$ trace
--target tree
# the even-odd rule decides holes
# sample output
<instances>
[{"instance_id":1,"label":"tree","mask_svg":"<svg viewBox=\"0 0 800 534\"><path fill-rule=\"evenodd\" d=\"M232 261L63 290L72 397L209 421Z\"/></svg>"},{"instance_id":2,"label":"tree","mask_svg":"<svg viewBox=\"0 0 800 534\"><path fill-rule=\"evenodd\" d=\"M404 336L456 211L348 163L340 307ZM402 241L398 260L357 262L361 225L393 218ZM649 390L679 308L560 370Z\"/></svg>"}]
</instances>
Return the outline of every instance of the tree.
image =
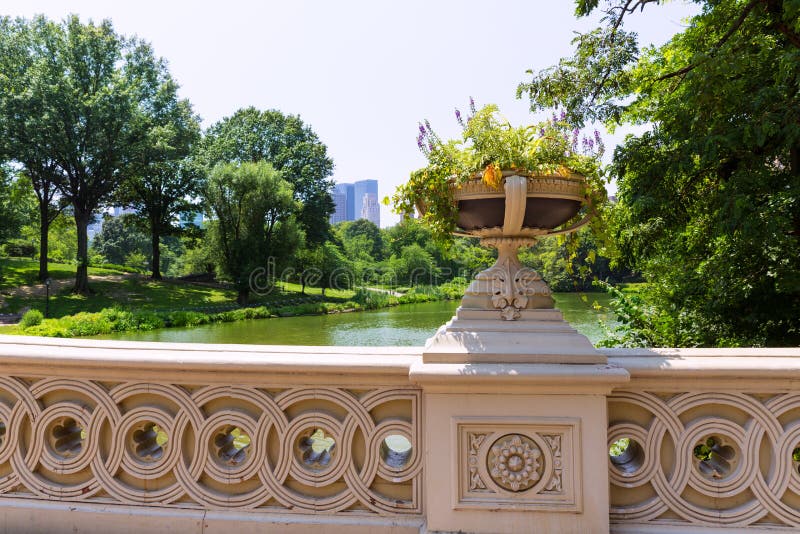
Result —
<instances>
[{"instance_id":1,"label":"tree","mask_svg":"<svg viewBox=\"0 0 800 534\"><path fill-rule=\"evenodd\" d=\"M14 177L13 172L4 165L0 165L0 245L9 239L19 237L22 227L30 222L30 186L23 177Z\"/></svg>"},{"instance_id":2,"label":"tree","mask_svg":"<svg viewBox=\"0 0 800 534\"><path fill-rule=\"evenodd\" d=\"M39 222L39 268L38 279L43 282L48 276L48 239L50 226L60 214L65 204L58 194L59 172L52 153L44 118L47 111L47 102L39 88L44 84L54 83L54 73L42 48L44 44L43 39L52 37L53 28L40 18L30 24L20 19L13 21L9 17L0 18L0 103L0 153L20 164L31 183L38 202Z\"/></svg>"},{"instance_id":3,"label":"tree","mask_svg":"<svg viewBox=\"0 0 800 534\"><path fill-rule=\"evenodd\" d=\"M262 161L257 163L217 164L211 172L204 189L204 198L207 210L213 218L210 234L219 252L221 270L233 281L238 292L237 302L241 305L247 304L250 291L250 276L257 267L265 268L273 250L273 239L282 225L287 224L298 208L293 198L291 186L270 164Z\"/></svg>"},{"instance_id":4,"label":"tree","mask_svg":"<svg viewBox=\"0 0 800 534\"><path fill-rule=\"evenodd\" d=\"M212 125L206 133L203 143L202 158L209 168L220 162L255 162L263 160L273 165L292 186L295 200L299 200L297 218L309 244L320 244L329 237L329 216L335 210L331 194L333 183L329 178L333 171L333 162L328 156L326 147L312 130L298 116L286 115L276 110L260 111L253 107L237 110L234 115Z\"/></svg>"},{"instance_id":5,"label":"tree","mask_svg":"<svg viewBox=\"0 0 800 534\"><path fill-rule=\"evenodd\" d=\"M125 182L120 195L122 202L136 209L146 223L151 239L151 279L161 279L161 255L160 251L161 237L176 234L175 223L178 215L198 210L192 200L198 196L202 188L201 173L189 157L200 138L199 120L192 112L191 104L186 99L178 99L177 92L178 86L165 70L160 70L158 88L146 108L139 109L137 123L145 137L137 145L131 164L129 177Z\"/></svg>"},{"instance_id":6,"label":"tree","mask_svg":"<svg viewBox=\"0 0 800 534\"><path fill-rule=\"evenodd\" d=\"M624 20L635 11L655 2L616 0L606 8L605 27L577 38L576 54L520 86L520 92L530 95L532 107L565 106L568 118L577 124L600 119L610 125L652 123L651 131L629 138L616 150L611 170L619 184L619 201L612 214L612 234L626 262L647 277L650 326L649 343L664 345L800 345L800 67L800 29L797 4L789 0L705 1L687 28L661 47L639 51L635 34L624 31ZM578 13L584 16L597 8L597 0L579 0Z\"/></svg>"},{"instance_id":7,"label":"tree","mask_svg":"<svg viewBox=\"0 0 800 534\"><path fill-rule=\"evenodd\" d=\"M323 297L327 288L342 289L348 289L352 284L350 264L334 243L328 241L320 245L315 246L309 249L304 249L299 252L300 260L303 264L303 268L299 273L299 278L301 285L301 293L305 292L306 285L312 285L321 288Z\"/></svg>"},{"instance_id":8,"label":"tree","mask_svg":"<svg viewBox=\"0 0 800 534\"><path fill-rule=\"evenodd\" d=\"M150 254L148 236L139 229L135 217L131 214L126 214L118 217L105 216L103 222L101 231L95 236L92 242L92 249L98 254L102 255L110 264L126 265L128 258L133 254L140 255L146 257Z\"/></svg>"},{"instance_id":9,"label":"tree","mask_svg":"<svg viewBox=\"0 0 800 534\"><path fill-rule=\"evenodd\" d=\"M2 98L4 130L10 131L15 142L8 150L11 158L27 166L36 167L43 177L55 181L60 194L71 206L77 229L78 262L74 292L88 294L88 246L87 227L94 214L109 198L122 181L135 150L144 137L136 120L141 109L146 109L157 92L164 64L153 56L152 49L143 42L116 35L110 22L82 24L77 16L71 16L59 25L39 16L30 22L20 19L12 23L5 18L3 30L10 32L3 42L22 40L25 45L8 47L15 59L1 64L1 79L22 77L24 84L9 82L3 87L11 91Z\"/></svg>"},{"instance_id":10,"label":"tree","mask_svg":"<svg viewBox=\"0 0 800 534\"><path fill-rule=\"evenodd\" d=\"M363 251L367 253L373 260L378 261L382 260L384 255L383 250L383 241L380 229L373 223L365 219L359 219L355 221L350 221L342 223L341 233L346 250L348 241L357 241Z\"/></svg>"}]
</instances>

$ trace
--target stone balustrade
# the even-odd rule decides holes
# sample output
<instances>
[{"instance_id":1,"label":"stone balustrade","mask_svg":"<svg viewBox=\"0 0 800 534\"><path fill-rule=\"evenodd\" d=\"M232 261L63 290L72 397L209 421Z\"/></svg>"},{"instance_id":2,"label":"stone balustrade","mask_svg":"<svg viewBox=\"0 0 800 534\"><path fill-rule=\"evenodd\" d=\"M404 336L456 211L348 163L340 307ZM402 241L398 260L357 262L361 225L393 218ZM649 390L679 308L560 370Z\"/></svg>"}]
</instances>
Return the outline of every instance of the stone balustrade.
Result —
<instances>
[{"instance_id":1,"label":"stone balustrade","mask_svg":"<svg viewBox=\"0 0 800 534\"><path fill-rule=\"evenodd\" d=\"M309 532L433 532L466 516L465 532L564 532L631 532L796 531L800 525L800 349L601 350L608 364L496 363L424 363L421 348L290 347L133 343L0 336L0 532L224 532Z\"/></svg>"},{"instance_id":2,"label":"stone balustrade","mask_svg":"<svg viewBox=\"0 0 800 534\"><path fill-rule=\"evenodd\" d=\"M719 527L735 533L743 530L798 531L800 522L800 349L660 349L656 350L608 350L609 363L627 369L631 381L608 396L608 444L614 454L609 459L611 531L619 532L686 532Z\"/></svg>"},{"instance_id":3,"label":"stone balustrade","mask_svg":"<svg viewBox=\"0 0 800 534\"><path fill-rule=\"evenodd\" d=\"M422 451L420 435L421 390L408 382L408 369L414 358L410 351L387 348L378 353L356 349L271 347L255 348L91 342L17 338L0 346L0 525L13 525L11 533L31 524L31 531L56 531L64 521L83 523L81 530L105 532L140 529L144 520L148 532L205 532L245 526L269 516L300 527L316 516L331 516L348 532L382 527L417 532L422 522ZM109 524L98 519L108 518L113 510L126 510ZM61 509L44 506L56 502L69 504ZM137 515L136 524L126 522L130 513Z\"/></svg>"}]
</instances>

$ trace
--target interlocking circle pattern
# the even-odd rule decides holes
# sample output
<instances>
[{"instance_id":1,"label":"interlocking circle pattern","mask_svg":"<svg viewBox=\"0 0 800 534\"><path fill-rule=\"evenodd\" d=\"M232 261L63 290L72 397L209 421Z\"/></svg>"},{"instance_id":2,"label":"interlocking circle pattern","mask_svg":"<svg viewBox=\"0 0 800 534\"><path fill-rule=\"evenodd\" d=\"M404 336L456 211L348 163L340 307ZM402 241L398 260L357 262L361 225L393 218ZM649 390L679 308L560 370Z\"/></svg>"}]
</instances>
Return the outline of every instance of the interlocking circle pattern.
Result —
<instances>
[{"instance_id":1,"label":"interlocking circle pattern","mask_svg":"<svg viewBox=\"0 0 800 534\"><path fill-rule=\"evenodd\" d=\"M86 380L49 378L36 381L0 376L0 494L35 498L79 501L110 500L123 504L229 509L263 509L320 513L344 510L383 515L421 514L422 459L419 445L420 391L412 389L379 389L353 391L327 387L272 389L238 386L189 387L171 384L135 383L108 384ZM388 463L381 447L388 434L402 435L413 445L404 464ZM308 439L311 435L324 436L324 455L297 449L318 447Z\"/></svg>"},{"instance_id":2,"label":"interlocking circle pattern","mask_svg":"<svg viewBox=\"0 0 800 534\"><path fill-rule=\"evenodd\" d=\"M611 521L615 523L656 524L743 527L756 524L800 528L800 467L793 457L793 451L800 446L800 394L761 395L723 392L694 392L674 394L659 394L637 391L618 391L608 399L609 419L608 446L628 437L636 446L626 467L610 461L611 501Z\"/></svg>"}]
</instances>

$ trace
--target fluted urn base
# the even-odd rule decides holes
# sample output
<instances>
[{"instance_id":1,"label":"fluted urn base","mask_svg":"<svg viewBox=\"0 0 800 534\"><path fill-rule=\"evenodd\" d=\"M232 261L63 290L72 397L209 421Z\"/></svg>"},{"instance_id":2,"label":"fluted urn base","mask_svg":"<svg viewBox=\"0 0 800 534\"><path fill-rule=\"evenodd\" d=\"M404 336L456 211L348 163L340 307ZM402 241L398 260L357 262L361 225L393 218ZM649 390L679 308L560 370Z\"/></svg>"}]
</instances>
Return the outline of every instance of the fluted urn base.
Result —
<instances>
[{"instance_id":1,"label":"fluted urn base","mask_svg":"<svg viewBox=\"0 0 800 534\"><path fill-rule=\"evenodd\" d=\"M521 310L530 309L553 309L554 303L550 289L537 272L521 265L518 256L518 248L532 246L536 240L529 238L507 237L483 238L480 244L498 249L498 259L490 268L478 273L465 292L462 302L462 309L500 310L502 319L515 320L519 318Z\"/></svg>"}]
</instances>

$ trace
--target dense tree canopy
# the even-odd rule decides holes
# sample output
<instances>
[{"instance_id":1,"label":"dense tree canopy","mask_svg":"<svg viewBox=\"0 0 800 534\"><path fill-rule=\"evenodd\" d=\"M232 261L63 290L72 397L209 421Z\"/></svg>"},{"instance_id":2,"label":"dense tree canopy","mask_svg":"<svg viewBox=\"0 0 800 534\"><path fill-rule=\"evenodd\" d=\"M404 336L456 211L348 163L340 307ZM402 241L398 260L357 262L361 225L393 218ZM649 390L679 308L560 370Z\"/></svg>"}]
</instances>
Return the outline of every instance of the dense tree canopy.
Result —
<instances>
[{"instance_id":1,"label":"dense tree canopy","mask_svg":"<svg viewBox=\"0 0 800 534\"><path fill-rule=\"evenodd\" d=\"M40 16L30 21L2 19L2 44L0 68L0 105L2 133L10 139L4 142L7 157L25 166L32 178L53 179L61 197L70 203L77 229L78 266L74 291L88 293L88 246L87 227L96 211L108 200L123 180L137 148L145 138L139 118L150 109L164 78L165 66L145 43L116 34L110 22L83 24L77 16L71 16L62 23L54 23Z\"/></svg>"},{"instance_id":2,"label":"dense tree canopy","mask_svg":"<svg viewBox=\"0 0 800 534\"><path fill-rule=\"evenodd\" d=\"M129 173L118 195L121 202L135 208L145 222L150 235L152 279L161 279L160 252L161 237L171 235L177 231L176 220L180 214L198 211L198 206L192 202L202 191L202 174L191 157L193 150L200 139L200 126L188 100L178 98L177 93L178 86L166 72L161 72L159 86L145 107L138 111L137 127L142 133L142 140L136 144L129 168Z\"/></svg>"},{"instance_id":3,"label":"dense tree canopy","mask_svg":"<svg viewBox=\"0 0 800 534\"><path fill-rule=\"evenodd\" d=\"M273 252L273 239L285 223L290 220L297 209L297 204L293 199L291 185L268 163L261 161L256 163L251 162L218 164L212 170L205 185L204 196L209 214L214 218L211 227L214 246L218 252L224 274L233 281L238 291L240 304L246 304L250 291L250 278L255 269L264 268Z\"/></svg>"},{"instance_id":4,"label":"dense tree canopy","mask_svg":"<svg viewBox=\"0 0 800 534\"><path fill-rule=\"evenodd\" d=\"M319 244L325 240L329 233L329 217L334 208L331 193L333 184L329 177L333 171L333 162L327 154L327 149L314 132L296 115L286 115L276 110L259 111L252 106L240 110L210 127L204 139L202 157L209 169L219 162L255 162L263 160L273 165L292 186L295 199L300 201L297 218L309 244Z\"/></svg>"},{"instance_id":5,"label":"dense tree canopy","mask_svg":"<svg viewBox=\"0 0 800 534\"><path fill-rule=\"evenodd\" d=\"M533 109L562 105L575 125L600 119L610 125L652 123L651 131L628 138L615 152L612 170L618 179L619 201L613 215L616 241L629 264L643 271L651 285L645 313L652 328L645 342L664 345L800 345L800 4L790 0L707 0L685 30L660 47L639 51L635 34L625 32L625 19L643 9L643 16L659 16L649 0L615 0L607 4L604 26L576 39L576 53L520 86L520 93L529 95ZM597 0L579 0L578 13L582 15L597 9Z\"/></svg>"},{"instance_id":6,"label":"dense tree canopy","mask_svg":"<svg viewBox=\"0 0 800 534\"><path fill-rule=\"evenodd\" d=\"M129 259L134 255L147 258L149 250L149 243L147 235L139 229L134 218L130 213L117 217L105 216L101 231L95 236L92 242L93 251L103 256L104 260L110 263L120 265L130 265Z\"/></svg>"}]
</instances>

